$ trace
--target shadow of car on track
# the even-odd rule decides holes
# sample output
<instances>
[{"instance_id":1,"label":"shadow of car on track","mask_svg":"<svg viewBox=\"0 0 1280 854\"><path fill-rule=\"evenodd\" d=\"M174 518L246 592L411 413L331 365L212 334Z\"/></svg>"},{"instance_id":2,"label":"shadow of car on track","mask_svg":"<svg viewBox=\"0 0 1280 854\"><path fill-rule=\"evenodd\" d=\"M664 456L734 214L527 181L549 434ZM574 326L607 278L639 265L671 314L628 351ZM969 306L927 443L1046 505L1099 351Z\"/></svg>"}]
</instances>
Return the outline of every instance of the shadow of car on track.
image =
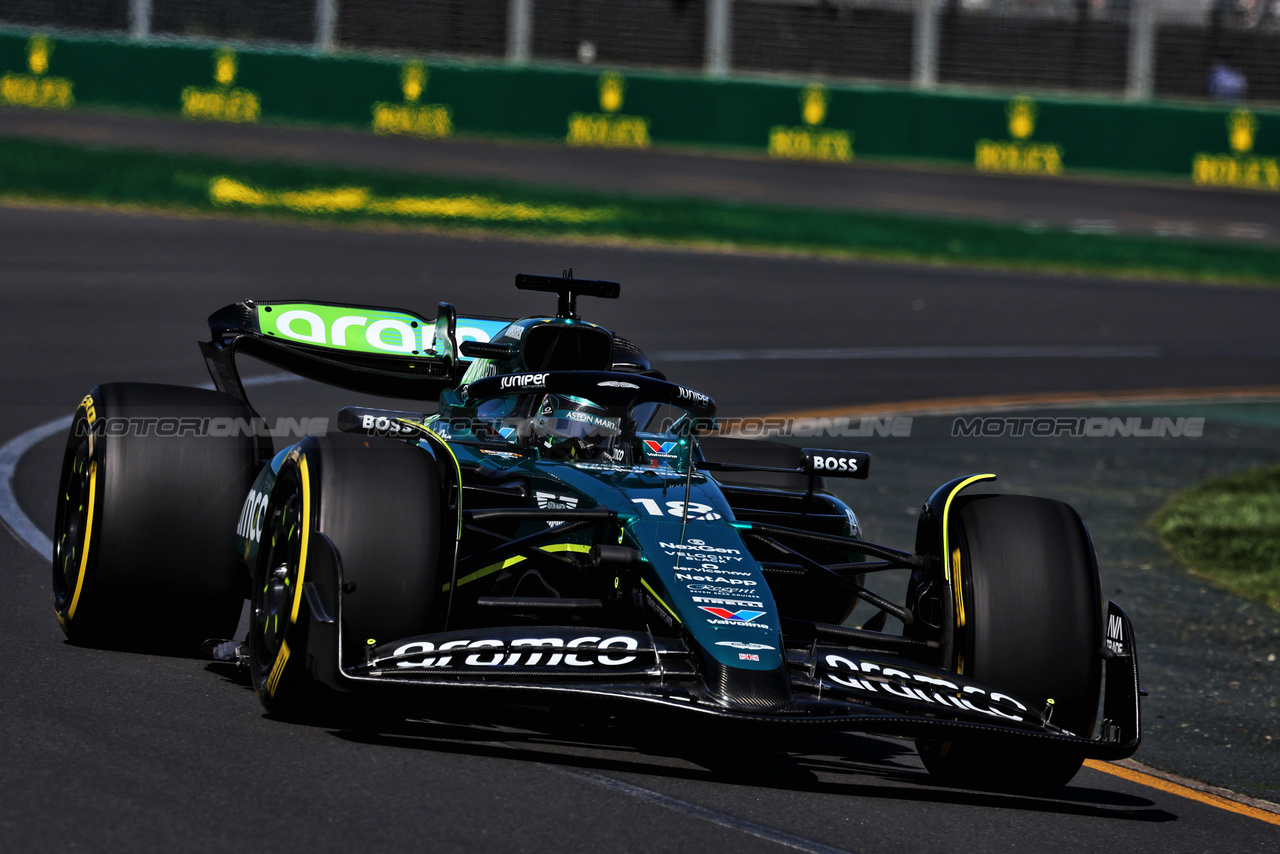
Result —
<instances>
[{"instance_id":1,"label":"shadow of car on track","mask_svg":"<svg viewBox=\"0 0 1280 854\"><path fill-rule=\"evenodd\" d=\"M791 736L784 740L758 740L749 752L721 729L715 741L706 737L707 732L682 731L674 738L669 729L636 728L633 721L617 719L558 726L554 732L537 731L501 724L466 724L412 719L379 731L341 728L330 730L336 738L355 743L530 762L568 771L643 775L654 778L869 799L1012 809L1022 811L1152 823L1176 821L1178 816L1158 808L1147 798L1116 791L1073 785L1036 796L1001 794L945 787L934 782L921 766L909 741L842 733Z\"/></svg>"}]
</instances>

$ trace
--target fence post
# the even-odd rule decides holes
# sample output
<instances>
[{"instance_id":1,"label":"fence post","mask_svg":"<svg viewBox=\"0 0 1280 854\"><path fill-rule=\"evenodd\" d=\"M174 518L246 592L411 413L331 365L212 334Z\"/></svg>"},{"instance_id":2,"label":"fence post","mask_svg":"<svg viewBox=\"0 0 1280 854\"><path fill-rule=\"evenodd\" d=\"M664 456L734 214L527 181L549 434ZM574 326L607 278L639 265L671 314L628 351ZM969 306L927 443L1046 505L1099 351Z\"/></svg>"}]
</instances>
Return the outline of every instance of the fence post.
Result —
<instances>
[{"instance_id":1,"label":"fence post","mask_svg":"<svg viewBox=\"0 0 1280 854\"><path fill-rule=\"evenodd\" d=\"M1153 94L1154 84L1154 58L1157 15L1156 0L1132 0L1130 10L1130 23L1126 97L1130 100L1150 100Z\"/></svg>"},{"instance_id":2,"label":"fence post","mask_svg":"<svg viewBox=\"0 0 1280 854\"><path fill-rule=\"evenodd\" d=\"M519 64L527 63L531 55L532 27L532 0L509 0L507 16L507 46L506 57L509 62Z\"/></svg>"},{"instance_id":3,"label":"fence post","mask_svg":"<svg viewBox=\"0 0 1280 854\"><path fill-rule=\"evenodd\" d=\"M316 0L315 13L315 38L314 47L317 51L330 52L336 48L336 40L335 36L338 12L338 0Z\"/></svg>"},{"instance_id":4,"label":"fence post","mask_svg":"<svg viewBox=\"0 0 1280 854\"><path fill-rule=\"evenodd\" d=\"M912 84L918 88L929 89L935 87L938 81L937 67L940 44L940 29L939 25L940 7L940 0L915 0L913 19L913 49Z\"/></svg>"},{"instance_id":5,"label":"fence post","mask_svg":"<svg viewBox=\"0 0 1280 854\"><path fill-rule=\"evenodd\" d=\"M708 0L707 10L704 71L712 77L724 77L728 75L731 65L731 36L732 0Z\"/></svg>"},{"instance_id":6,"label":"fence post","mask_svg":"<svg viewBox=\"0 0 1280 854\"><path fill-rule=\"evenodd\" d=\"M151 28L152 7L151 0L129 0L128 15L129 37L133 39L144 39L150 36Z\"/></svg>"}]
</instances>

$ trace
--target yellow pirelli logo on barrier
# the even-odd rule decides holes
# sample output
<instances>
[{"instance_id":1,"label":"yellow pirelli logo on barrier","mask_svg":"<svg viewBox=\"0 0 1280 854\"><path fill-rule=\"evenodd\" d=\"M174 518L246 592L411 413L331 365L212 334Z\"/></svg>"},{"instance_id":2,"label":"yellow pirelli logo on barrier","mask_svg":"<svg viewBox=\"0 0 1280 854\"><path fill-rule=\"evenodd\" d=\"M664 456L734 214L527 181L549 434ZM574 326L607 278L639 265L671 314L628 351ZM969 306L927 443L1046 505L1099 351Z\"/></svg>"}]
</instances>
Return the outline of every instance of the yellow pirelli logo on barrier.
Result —
<instances>
[{"instance_id":1,"label":"yellow pirelli logo on barrier","mask_svg":"<svg viewBox=\"0 0 1280 854\"><path fill-rule=\"evenodd\" d=\"M260 98L256 92L234 86L238 68L238 59L233 51L223 49L214 53L214 74L215 88L205 88L190 86L184 87L181 93L181 112L184 117L195 119L232 122L255 123L259 121L261 114Z\"/></svg>"},{"instance_id":2,"label":"yellow pirelli logo on barrier","mask_svg":"<svg viewBox=\"0 0 1280 854\"><path fill-rule=\"evenodd\" d=\"M0 77L0 102L8 105L52 109L66 109L74 105L73 84L68 78L47 75L53 43L43 35L33 35L27 43L27 63L29 73L7 73Z\"/></svg>"},{"instance_id":3,"label":"yellow pirelli logo on barrier","mask_svg":"<svg viewBox=\"0 0 1280 854\"><path fill-rule=\"evenodd\" d=\"M985 139L978 140L975 145L975 166L979 171L1018 174L1047 175L1060 175L1063 170L1063 148L1055 143L1031 142L1039 109L1032 99L1020 96L1010 101L1006 108L1010 141L996 141Z\"/></svg>"}]
</instances>

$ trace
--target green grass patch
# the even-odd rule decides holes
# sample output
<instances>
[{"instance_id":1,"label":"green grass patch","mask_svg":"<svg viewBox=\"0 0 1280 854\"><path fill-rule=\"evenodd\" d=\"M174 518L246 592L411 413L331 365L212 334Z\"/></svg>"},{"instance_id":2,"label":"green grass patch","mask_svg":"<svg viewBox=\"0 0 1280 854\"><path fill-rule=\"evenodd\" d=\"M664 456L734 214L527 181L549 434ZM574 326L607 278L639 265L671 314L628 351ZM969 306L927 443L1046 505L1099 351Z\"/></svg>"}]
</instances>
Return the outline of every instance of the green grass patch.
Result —
<instances>
[{"instance_id":1,"label":"green grass patch","mask_svg":"<svg viewBox=\"0 0 1280 854\"><path fill-rule=\"evenodd\" d=\"M122 149L90 148L62 143L0 138L0 195L33 199L140 206L188 211L264 214L294 219L478 229L516 235L630 239L684 245L703 245L995 267L1177 278L1213 282L1280 283L1280 251L1262 247L1110 235L1085 235L996 224L873 213L819 210L689 199L625 196L515 184L491 180L404 174L277 162L242 162L208 157Z\"/></svg>"},{"instance_id":2,"label":"green grass patch","mask_svg":"<svg viewBox=\"0 0 1280 854\"><path fill-rule=\"evenodd\" d=\"M1155 516L1153 523L1157 533L1166 546L1196 574L1227 590L1280 611L1280 465L1208 481L1177 495Z\"/></svg>"}]
</instances>

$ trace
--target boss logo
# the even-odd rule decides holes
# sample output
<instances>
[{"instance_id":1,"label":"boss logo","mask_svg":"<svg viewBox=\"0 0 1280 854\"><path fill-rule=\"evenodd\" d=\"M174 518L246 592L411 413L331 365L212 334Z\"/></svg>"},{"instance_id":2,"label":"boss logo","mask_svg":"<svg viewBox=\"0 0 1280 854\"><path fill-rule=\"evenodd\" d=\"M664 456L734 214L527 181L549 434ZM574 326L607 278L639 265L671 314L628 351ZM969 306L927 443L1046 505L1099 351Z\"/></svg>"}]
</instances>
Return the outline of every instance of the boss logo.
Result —
<instances>
[{"instance_id":1,"label":"boss logo","mask_svg":"<svg viewBox=\"0 0 1280 854\"><path fill-rule=\"evenodd\" d=\"M802 450L805 471L816 474L860 478L866 478L869 472L870 455L863 452L853 452L812 449Z\"/></svg>"}]
</instances>

